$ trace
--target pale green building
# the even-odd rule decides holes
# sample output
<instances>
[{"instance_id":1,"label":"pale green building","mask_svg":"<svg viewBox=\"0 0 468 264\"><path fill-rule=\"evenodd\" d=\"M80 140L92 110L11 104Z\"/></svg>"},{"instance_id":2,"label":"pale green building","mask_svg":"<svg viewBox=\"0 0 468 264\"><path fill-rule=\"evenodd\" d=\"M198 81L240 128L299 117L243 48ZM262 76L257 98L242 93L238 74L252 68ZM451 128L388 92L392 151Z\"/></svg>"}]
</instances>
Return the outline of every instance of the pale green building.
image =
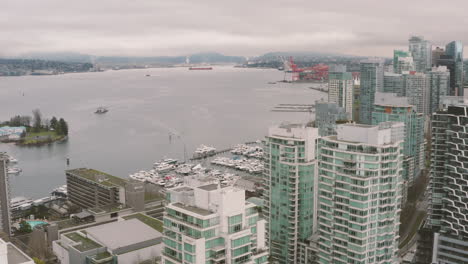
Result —
<instances>
[{"instance_id":1,"label":"pale green building","mask_svg":"<svg viewBox=\"0 0 468 264\"><path fill-rule=\"evenodd\" d=\"M410 105L406 97L398 97L394 94L390 93L377 93L375 99L374 110L372 114L372 124L377 125L381 123L390 121L399 122L403 122L405 125L405 140L403 150L404 157L403 168L403 178L411 185L419 175L422 168L424 168L424 159L419 158L424 156L424 148L420 148L424 143L424 116L416 111L414 106Z\"/></svg>"},{"instance_id":2,"label":"pale green building","mask_svg":"<svg viewBox=\"0 0 468 264\"><path fill-rule=\"evenodd\" d=\"M403 153L404 124L400 122L385 122L377 126L354 124L345 124L337 126L337 136L329 136L318 139L317 148L317 158L319 162L318 177L318 262L325 264L345 264L349 263L360 264L374 263L389 264L398 263L398 250L401 203L403 182L402 171Z\"/></svg>"},{"instance_id":3,"label":"pale green building","mask_svg":"<svg viewBox=\"0 0 468 264\"><path fill-rule=\"evenodd\" d=\"M300 242L308 241L316 228L316 215L317 173L317 162L315 158L316 140L319 136L317 128L304 125L289 124L270 128L268 136L264 140L265 165L264 180L264 204L263 212L268 224L266 230L266 236L270 250L271 263L292 264L299 263L299 252L301 248Z\"/></svg>"}]
</instances>

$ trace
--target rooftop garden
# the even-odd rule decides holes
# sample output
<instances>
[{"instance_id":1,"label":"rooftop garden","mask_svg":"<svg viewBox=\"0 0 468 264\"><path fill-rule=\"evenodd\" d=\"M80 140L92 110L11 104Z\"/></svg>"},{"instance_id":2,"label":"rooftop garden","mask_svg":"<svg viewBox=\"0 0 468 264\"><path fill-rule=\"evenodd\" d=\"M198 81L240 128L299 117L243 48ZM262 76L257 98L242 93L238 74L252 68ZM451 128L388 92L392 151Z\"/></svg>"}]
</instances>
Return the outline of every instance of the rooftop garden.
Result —
<instances>
[{"instance_id":1,"label":"rooftop garden","mask_svg":"<svg viewBox=\"0 0 468 264\"><path fill-rule=\"evenodd\" d=\"M138 213L122 217L126 220L134 219L135 218L139 220L156 230L160 232L163 232L163 222L159 220L143 214L141 213Z\"/></svg>"},{"instance_id":2,"label":"rooftop garden","mask_svg":"<svg viewBox=\"0 0 468 264\"><path fill-rule=\"evenodd\" d=\"M90 180L103 185L111 187L115 186L120 187L124 187L127 182L125 179L108 174L94 169L82 168L78 169L68 170L67 172L77 176L80 177Z\"/></svg>"},{"instance_id":3,"label":"rooftop garden","mask_svg":"<svg viewBox=\"0 0 468 264\"><path fill-rule=\"evenodd\" d=\"M98 248L102 247L101 245L94 241L88 238L83 236L77 232L75 232L71 233L65 234L65 236L75 242L80 243L80 244L74 246L78 251L82 252Z\"/></svg>"}]
</instances>

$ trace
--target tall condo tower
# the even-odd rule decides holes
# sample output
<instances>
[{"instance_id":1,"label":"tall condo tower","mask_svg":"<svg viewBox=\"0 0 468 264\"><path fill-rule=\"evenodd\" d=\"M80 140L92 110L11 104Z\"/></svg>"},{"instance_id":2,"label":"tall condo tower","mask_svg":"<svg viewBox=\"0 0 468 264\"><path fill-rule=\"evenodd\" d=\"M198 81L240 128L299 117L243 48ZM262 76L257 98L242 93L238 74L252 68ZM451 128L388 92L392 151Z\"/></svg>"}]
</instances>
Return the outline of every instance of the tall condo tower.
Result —
<instances>
[{"instance_id":1,"label":"tall condo tower","mask_svg":"<svg viewBox=\"0 0 468 264\"><path fill-rule=\"evenodd\" d=\"M308 240L313 234L316 224L316 213L317 173L317 161L315 157L316 140L318 136L318 129L304 125L288 124L270 128L269 133L264 142L265 160L264 185L264 214L268 222L266 236L269 243L271 260L284 264L294 264L298 263L299 242Z\"/></svg>"},{"instance_id":2,"label":"tall condo tower","mask_svg":"<svg viewBox=\"0 0 468 264\"><path fill-rule=\"evenodd\" d=\"M341 69L333 68L331 69L334 70L329 73L328 94L329 102L335 103L340 107L344 108L350 119L353 115L354 97L354 90L353 92L354 84L353 78L351 72L346 72L346 68Z\"/></svg>"},{"instance_id":3,"label":"tall condo tower","mask_svg":"<svg viewBox=\"0 0 468 264\"><path fill-rule=\"evenodd\" d=\"M359 119L360 122L366 124L371 124L372 120L372 113L374 104L375 96L376 91L383 91L383 77L384 79L383 65L382 61L378 60L371 60L369 61L361 62L360 67L360 92L359 101L360 105L359 114L360 114Z\"/></svg>"},{"instance_id":4,"label":"tall condo tower","mask_svg":"<svg viewBox=\"0 0 468 264\"><path fill-rule=\"evenodd\" d=\"M432 65L432 46L430 42L426 40L421 36L412 36L409 40L409 50L413 58L415 69L418 72L425 72L430 69L431 69Z\"/></svg>"},{"instance_id":5,"label":"tall condo tower","mask_svg":"<svg viewBox=\"0 0 468 264\"><path fill-rule=\"evenodd\" d=\"M402 178L402 154L404 131L404 124L400 122L386 122L375 126L356 124L344 124L337 127L337 135L318 139L317 157L319 161L318 228L319 237L318 244L318 262L323 264L370 263L392 264L398 262L398 252L399 230L403 179Z\"/></svg>"}]
</instances>

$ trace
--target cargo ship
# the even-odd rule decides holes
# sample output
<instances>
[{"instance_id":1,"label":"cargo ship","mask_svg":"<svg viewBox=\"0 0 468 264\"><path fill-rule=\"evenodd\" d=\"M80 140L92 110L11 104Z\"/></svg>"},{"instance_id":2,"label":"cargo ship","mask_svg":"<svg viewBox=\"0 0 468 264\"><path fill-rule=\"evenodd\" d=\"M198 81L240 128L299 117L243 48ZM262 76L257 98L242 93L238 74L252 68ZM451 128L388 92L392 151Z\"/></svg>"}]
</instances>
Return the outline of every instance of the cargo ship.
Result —
<instances>
[{"instance_id":1,"label":"cargo ship","mask_svg":"<svg viewBox=\"0 0 468 264\"><path fill-rule=\"evenodd\" d=\"M190 67L189 70L211 70L214 68L210 67Z\"/></svg>"}]
</instances>

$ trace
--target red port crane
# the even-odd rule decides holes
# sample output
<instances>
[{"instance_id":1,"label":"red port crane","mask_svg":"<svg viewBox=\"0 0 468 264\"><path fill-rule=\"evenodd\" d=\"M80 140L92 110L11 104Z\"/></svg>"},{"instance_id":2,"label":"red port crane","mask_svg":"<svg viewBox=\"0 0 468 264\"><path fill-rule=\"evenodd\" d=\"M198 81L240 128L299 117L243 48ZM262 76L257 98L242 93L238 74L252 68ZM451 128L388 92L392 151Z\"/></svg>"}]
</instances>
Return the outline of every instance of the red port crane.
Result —
<instances>
[{"instance_id":1,"label":"red port crane","mask_svg":"<svg viewBox=\"0 0 468 264\"><path fill-rule=\"evenodd\" d=\"M305 80L313 80L322 81L327 79L328 77L328 73L329 69L328 65L322 64L318 64L311 67L301 68L300 68L294 63L292 55L289 59L289 65L291 69L292 77L291 79L294 83L294 81Z\"/></svg>"}]
</instances>

